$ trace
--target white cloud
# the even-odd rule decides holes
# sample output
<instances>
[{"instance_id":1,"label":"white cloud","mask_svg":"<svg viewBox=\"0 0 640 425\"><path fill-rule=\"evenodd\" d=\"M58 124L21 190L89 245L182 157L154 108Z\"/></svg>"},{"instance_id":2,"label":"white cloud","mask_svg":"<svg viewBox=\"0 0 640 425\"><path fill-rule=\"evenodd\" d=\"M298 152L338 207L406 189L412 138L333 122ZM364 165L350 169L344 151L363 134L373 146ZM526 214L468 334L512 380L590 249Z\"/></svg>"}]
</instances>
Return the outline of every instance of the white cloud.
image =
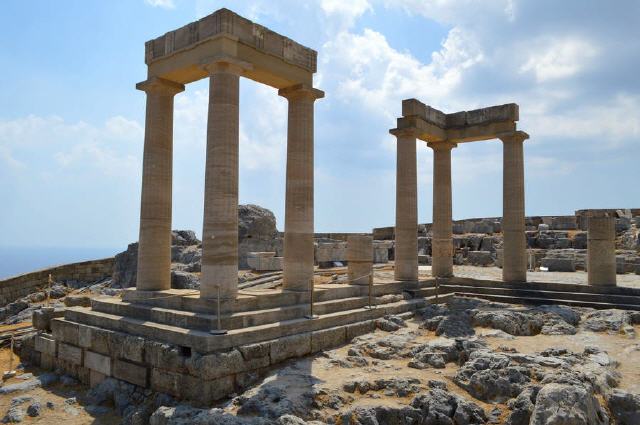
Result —
<instances>
[{"instance_id":1,"label":"white cloud","mask_svg":"<svg viewBox=\"0 0 640 425\"><path fill-rule=\"evenodd\" d=\"M147 4L153 7L158 7L167 9L171 9L175 8L175 4L173 0L144 0L146 4Z\"/></svg>"},{"instance_id":2,"label":"white cloud","mask_svg":"<svg viewBox=\"0 0 640 425\"><path fill-rule=\"evenodd\" d=\"M371 10L371 5L368 0L352 0L348 1L340 0L321 0L320 5L325 14L330 15L342 15L354 19L360 16L369 10Z\"/></svg>"},{"instance_id":3,"label":"white cloud","mask_svg":"<svg viewBox=\"0 0 640 425\"><path fill-rule=\"evenodd\" d=\"M603 103L590 104L559 111L541 111L537 114L532 114L526 118L526 130L531 134L532 138L549 138L572 141L579 141L582 148L589 147L596 150L605 149L615 149L627 145L636 144L640 136L640 116L629 111L636 111L640 109L640 96L620 95Z\"/></svg>"},{"instance_id":4,"label":"white cloud","mask_svg":"<svg viewBox=\"0 0 640 425\"><path fill-rule=\"evenodd\" d=\"M529 49L534 51L528 57L527 61L520 67L520 73L534 72L537 82L540 82L571 77L582 71L597 54L598 50L591 42L575 38L559 39L547 39L535 42Z\"/></svg>"},{"instance_id":5,"label":"white cloud","mask_svg":"<svg viewBox=\"0 0 640 425\"><path fill-rule=\"evenodd\" d=\"M448 104L447 95L460 83L464 70L483 60L482 53L474 42L466 37L463 31L456 29L451 30L442 45L442 50L433 53L430 64L424 64L408 52L401 52L390 46L383 34L370 29L365 29L362 34L342 33L323 47L323 53L326 61L324 67L336 70L328 74L338 83L337 94L348 103L355 102L389 118L396 116L401 100L410 97L417 97L430 104Z\"/></svg>"},{"instance_id":6,"label":"white cloud","mask_svg":"<svg viewBox=\"0 0 640 425\"><path fill-rule=\"evenodd\" d=\"M32 115L14 120L0 122L0 157L16 170L28 169L32 172L78 172L93 174L97 171L101 174L113 177L135 178L139 171L139 160L135 154L142 145L143 130L139 123L117 116L109 118L102 127L95 127L84 122L68 123L58 116L42 117ZM28 158L28 162L15 159L15 155ZM54 164L59 165L57 170L51 169Z\"/></svg>"},{"instance_id":7,"label":"white cloud","mask_svg":"<svg viewBox=\"0 0 640 425\"><path fill-rule=\"evenodd\" d=\"M287 115L287 105L286 100L278 95L276 90L267 86L250 82L243 79L240 84L251 84L246 91L249 102L243 104L241 98L240 125L240 168L251 170L265 169L266 170L283 169L286 147ZM182 94L176 98L174 117L174 142L177 149L205 149L208 108L208 90L204 89Z\"/></svg>"}]
</instances>

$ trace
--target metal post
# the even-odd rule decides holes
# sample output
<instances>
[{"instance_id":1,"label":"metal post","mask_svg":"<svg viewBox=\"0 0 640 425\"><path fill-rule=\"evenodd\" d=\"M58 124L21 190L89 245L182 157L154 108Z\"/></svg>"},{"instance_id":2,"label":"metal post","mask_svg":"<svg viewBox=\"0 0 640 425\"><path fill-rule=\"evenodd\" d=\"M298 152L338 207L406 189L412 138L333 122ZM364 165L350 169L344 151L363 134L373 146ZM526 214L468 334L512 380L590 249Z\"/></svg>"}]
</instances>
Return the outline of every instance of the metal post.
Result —
<instances>
[{"instance_id":1,"label":"metal post","mask_svg":"<svg viewBox=\"0 0 640 425\"><path fill-rule=\"evenodd\" d=\"M368 304L367 308L370 309L374 309L375 307L373 304L372 300L373 294L373 280L371 275L369 275L370 279L369 278L368 293Z\"/></svg>"},{"instance_id":2,"label":"metal post","mask_svg":"<svg viewBox=\"0 0 640 425\"><path fill-rule=\"evenodd\" d=\"M220 292L220 285L217 285L217 295L216 300L217 306L216 310L217 322L217 329L209 331L213 335L223 335L228 333L228 331L223 329L222 328L221 319L221 315Z\"/></svg>"}]
</instances>

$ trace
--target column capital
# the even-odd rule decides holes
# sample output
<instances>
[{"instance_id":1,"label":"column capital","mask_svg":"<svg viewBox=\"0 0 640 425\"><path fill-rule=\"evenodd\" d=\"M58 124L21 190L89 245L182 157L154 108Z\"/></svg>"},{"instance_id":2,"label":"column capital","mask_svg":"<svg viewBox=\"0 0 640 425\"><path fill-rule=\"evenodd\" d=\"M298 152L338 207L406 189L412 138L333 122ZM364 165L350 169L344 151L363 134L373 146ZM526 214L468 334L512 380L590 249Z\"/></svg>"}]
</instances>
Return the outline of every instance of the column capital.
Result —
<instances>
[{"instance_id":1,"label":"column capital","mask_svg":"<svg viewBox=\"0 0 640 425\"><path fill-rule=\"evenodd\" d=\"M516 131L512 132L499 134L497 136L501 141L505 143L518 142L522 143L523 142L528 139L529 139L529 135L525 132L523 131Z\"/></svg>"},{"instance_id":2,"label":"column capital","mask_svg":"<svg viewBox=\"0 0 640 425\"><path fill-rule=\"evenodd\" d=\"M389 133L393 135L397 138L404 137L412 137L417 139L418 137L418 129L414 127L408 127L406 128L397 128L391 129L390 128Z\"/></svg>"},{"instance_id":3,"label":"column capital","mask_svg":"<svg viewBox=\"0 0 640 425\"><path fill-rule=\"evenodd\" d=\"M441 141L439 142L428 142L427 145L430 148L434 150L450 150L456 147L457 147L457 143L450 142L446 141Z\"/></svg>"},{"instance_id":4,"label":"column capital","mask_svg":"<svg viewBox=\"0 0 640 425\"><path fill-rule=\"evenodd\" d=\"M222 55L216 56L204 59L200 64L201 68L211 76L217 73L229 73L241 76L247 72L253 70L253 65L249 63L237 59L230 56Z\"/></svg>"},{"instance_id":5,"label":"column capital","mask_svg":"<svg viewBox=\"0 0 640 425\"><path fill-rule=\"evenodd\" d=\"M185 86L179 83L162 78L153 76L144 81L140 82L136 84L136 89L150 93L156 93L168 95L175 95L185 90Z\"/></svg>"},{"instance_id":6,"label":"column capital","mask_svg":"<svg viewBox=\"0 0 640 425\"><path fill-rule=\"evenodd\" d=\"M298 84L284 88L278 90L278 94L283 97L287 98L288 100L301 99L307 99L313 101L319 99L324 98L325 93L321 90L312 87L305 84Z\"/></svg>"}]
</instances>

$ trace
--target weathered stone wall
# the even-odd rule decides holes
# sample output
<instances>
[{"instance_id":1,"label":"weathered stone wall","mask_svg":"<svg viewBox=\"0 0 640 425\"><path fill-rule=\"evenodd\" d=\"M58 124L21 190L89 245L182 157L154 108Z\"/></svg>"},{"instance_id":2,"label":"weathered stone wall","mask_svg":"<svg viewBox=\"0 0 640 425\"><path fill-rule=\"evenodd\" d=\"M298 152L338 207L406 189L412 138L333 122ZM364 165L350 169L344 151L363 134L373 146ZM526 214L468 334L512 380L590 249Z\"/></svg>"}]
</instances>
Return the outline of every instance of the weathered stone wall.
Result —
<instances>
[{"instance_id":1,"label":"weathered stone wall","mask_svg":"<svg viewBox=\"0 0 640 425\"><path fill-rule=\"evenodd\" d=\"M111 277L113 271L114 257L102 259L93 260L62 265L27 273L8 278L0 281L0 305L5 305L31 293L36 292L36 288L47 285L49 273L55 282L71 283L78 282L92 282L106 278Z\"/></svg>"},{"instance_id":2,"label":"weathered stone wall","mask_svg":"<svg viewBox=\"0 0 640 425\"><path fill-rule=\"evenodd\" d=\"M87 384L94 386L107 377L112 377L144 388L204 404L223 398L255 383L268 369L288 359L300 357L344 344L357 336L374 331L376 320L368 320L347 325L293 335L259 343L240 346L229 351L203 355L185 348L166 344L133 335L75 323L57 319L50 322L51 333L41 332L29 339L24 340L20 353L22 358L47 369L59 369Z\"/></svg>"}]
</instances>

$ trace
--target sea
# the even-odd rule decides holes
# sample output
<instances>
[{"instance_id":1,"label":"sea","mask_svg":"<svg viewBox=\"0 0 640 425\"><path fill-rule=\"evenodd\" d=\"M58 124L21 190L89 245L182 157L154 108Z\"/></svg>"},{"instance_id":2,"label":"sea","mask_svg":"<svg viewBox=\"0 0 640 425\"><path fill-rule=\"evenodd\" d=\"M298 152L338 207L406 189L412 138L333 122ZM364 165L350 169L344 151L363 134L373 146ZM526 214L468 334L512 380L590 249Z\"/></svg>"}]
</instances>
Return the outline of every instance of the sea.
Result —
<instances>
[{"instance_id":1,"label":"sea","mask_svg":"<svg viewBox=\"0 0 640 425\"><path fill-rule=\"evenodd\" d=\"M57 265L109 257L113 256L119 252L123 251L122 247L115 248L103 247L83 248L75 247L22 247L0 246L0 279L4 279L12 276L45 268Z\"/></svg>"}]
</instances>

